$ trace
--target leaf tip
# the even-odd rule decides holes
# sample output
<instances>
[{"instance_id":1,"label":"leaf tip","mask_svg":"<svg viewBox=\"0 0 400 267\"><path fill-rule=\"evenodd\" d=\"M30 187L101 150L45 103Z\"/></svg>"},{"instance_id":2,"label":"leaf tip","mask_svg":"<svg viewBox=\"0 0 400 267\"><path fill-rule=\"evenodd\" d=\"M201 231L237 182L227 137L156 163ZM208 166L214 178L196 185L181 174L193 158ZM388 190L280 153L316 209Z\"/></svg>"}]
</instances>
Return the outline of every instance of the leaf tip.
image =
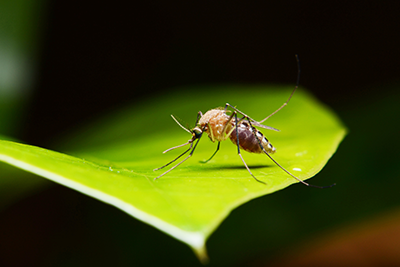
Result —
<instances>
[{"instance_id":1,"label":"leaf tip","mask_svg":"<svg viewBox=\"0 0 400 267\"><path fill-rule=\"evenodd\" d=\"M200 262L204 265L208 264L209 263L209 259L205 245L198 247L192 247L193 250Z\"/></svg>"}]
</instances>

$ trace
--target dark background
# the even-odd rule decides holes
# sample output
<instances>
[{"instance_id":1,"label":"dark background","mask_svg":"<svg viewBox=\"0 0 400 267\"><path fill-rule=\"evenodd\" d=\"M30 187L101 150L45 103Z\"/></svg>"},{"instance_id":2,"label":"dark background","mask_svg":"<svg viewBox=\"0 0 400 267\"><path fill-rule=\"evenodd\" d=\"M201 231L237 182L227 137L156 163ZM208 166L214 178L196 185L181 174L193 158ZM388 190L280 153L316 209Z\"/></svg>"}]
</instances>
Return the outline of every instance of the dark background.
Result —
<instances>
[{"instance_id":1,"label":"dark background","mask_svg":"<svg viewBox=\"0 0 400 267\"><path fill-rule=\"evenodd\" d=\"M28 143L51 148L54 140L109 111L150 99L154 95L201 84L228 83L255 84L265 83L295 84L297 69L294 55L299 53L302 69L300 84L337 112L351 132L319 177L321 183L339 183L333 190L308 190L300 186L292 186L280 192L250 202L234 211L207 242L212 266L260 266L281 258L286 259L312 236L349 224L377 217L399 207L398 143L394 141L400 132L398 124L399 75L400 71L399 3L378 1L288 1L248 2L238 1L168 1L114 2L50 1L44 16L36 84L29 100L23 125L18 137ZM0 265L9 266L133 266L154 265L189 266L200 265L187 246L109 206L61 186L54 186L15 204L0 215L0 229L8 229L2 233ZM372 265L381 266L382 261L366 261ZM328 263L340 257L324 258ZM362 259L373 253L363 253ZM269 203L278 203L274 209ZM375 252L374 242L369 242ZM387 259L379 254L378 259Z\"/></svg>"},{"instance_id":2,"label":"dark background","mask_svg":"<svg viewBox=\"0 0 400 267\"><path fill-rule=\"evenodd\" d=\"M31 101L23 139L33 144L42 144L76 124L83 123L103 112L128 104L133 104L160 92L172 90L178 86L217 83L272 83L295 84L297 70L294 54L299 54L302 67L301 84L328 105L335 106L346 104L362 105L362 96L377 85L398 80L400 69L400 46L398 9L400 5L374 1L323 2L319 1L267 1L263 3L236 1L139 1L132 3L93 4L92 2L72 1L67 2L51 1L44 25L44 40L41 50L39 77Z\"/></svg>"}]
</instances>

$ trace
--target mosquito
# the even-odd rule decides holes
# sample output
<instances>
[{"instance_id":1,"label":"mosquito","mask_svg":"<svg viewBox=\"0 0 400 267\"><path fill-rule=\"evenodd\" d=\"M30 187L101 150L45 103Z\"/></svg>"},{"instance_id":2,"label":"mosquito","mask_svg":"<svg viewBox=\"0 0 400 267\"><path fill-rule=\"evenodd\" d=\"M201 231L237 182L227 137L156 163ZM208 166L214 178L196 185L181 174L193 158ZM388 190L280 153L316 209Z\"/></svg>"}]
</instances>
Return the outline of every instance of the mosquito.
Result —
<instances>
[{"instance_id":1,"label":"mosquito","mask_svg":"<svg viewBox=\"0 0 400 267\"><path fill-rule=\"evenodd\" d=\"M276 149L264 135L255 127L276 131L280 130L261 124L286 106L299 86L300 72L300 64L298 55L296 55L297 66L298 68L297 81L294 89L285 103L283 103L280 107L265 118L260 121L256 121L235 107L228 103L226 103L224 108L217 108L209 110L204 114L200 111L198 112L195 126L192 130L185 127L172 115L171 116L180 127L192 135L192 138L185 143L168 149L162 153L166 153L172 150L189 145L189 148L173 160L161 167L154 169L156 171L165 168L179 159L190 151L189 155L178 163L154 179L155 180L165 175L180 165L192 156L203 134L206 133L212 142L218 141L217 148L210 158L202 163L210 161L220 149L220 142L229 139L238 147L238 154L247 170L254 179L259 183L266 184L265 182L258 179L254 176L241 154L241 149L251 153L265 154L280 168L289 175L304 185L319 188L331 187L335 185L323 186L318 186L307 183L291 173L278 163L271 155L275 153ZM231 108L233 111L231 115L226 114L232 112L227 108ZM242 117L238 118L239 113Z\"/></svg>"}]
</instances>

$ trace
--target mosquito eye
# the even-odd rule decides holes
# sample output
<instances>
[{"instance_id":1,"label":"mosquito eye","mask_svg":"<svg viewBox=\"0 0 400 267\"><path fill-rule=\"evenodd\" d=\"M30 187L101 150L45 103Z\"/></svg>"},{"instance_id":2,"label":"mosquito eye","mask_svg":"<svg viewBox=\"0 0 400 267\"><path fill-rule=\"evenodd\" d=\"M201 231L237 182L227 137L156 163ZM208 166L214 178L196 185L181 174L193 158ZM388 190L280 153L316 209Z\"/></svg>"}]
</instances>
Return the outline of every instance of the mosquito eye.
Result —
<instances>
[{"instance_id":1,"label":"mosquito eye","mask_svg":"<svg viewBox=\"0 0 400 267\"><path fill-rule=\"evenodd\" d=\"M195 129L194 128L193 133L196 138L200 138L202 134L202 131L199 129Z\"/></svg>"}]
</instances>

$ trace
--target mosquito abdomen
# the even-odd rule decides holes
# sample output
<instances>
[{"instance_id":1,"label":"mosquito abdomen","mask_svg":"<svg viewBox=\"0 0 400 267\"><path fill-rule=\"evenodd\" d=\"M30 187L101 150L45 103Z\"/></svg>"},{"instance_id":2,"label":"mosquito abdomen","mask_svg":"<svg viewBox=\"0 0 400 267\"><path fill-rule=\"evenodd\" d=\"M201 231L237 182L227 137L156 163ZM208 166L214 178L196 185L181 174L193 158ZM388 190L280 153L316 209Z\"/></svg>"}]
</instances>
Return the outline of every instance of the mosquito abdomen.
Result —
<instances>
[{"instance_id":1,"label":"mosquito abdomen","mask_svg":"<svg viewBox=\"0 0 400 267\"><path fill-rule=\"evenodd\" d=\"M260 142L266 152L271 154L275 153L276 150L268 140L261 132L254 128L255 136L252 128L247 122L240 122L237 128L235 127L230 136L231 141L237 146L237 136L236 129L238 130L239 142L240 148L248 152L253 153L263 153L263 152L260 146Z\"/></svg>"}]
</instances>

